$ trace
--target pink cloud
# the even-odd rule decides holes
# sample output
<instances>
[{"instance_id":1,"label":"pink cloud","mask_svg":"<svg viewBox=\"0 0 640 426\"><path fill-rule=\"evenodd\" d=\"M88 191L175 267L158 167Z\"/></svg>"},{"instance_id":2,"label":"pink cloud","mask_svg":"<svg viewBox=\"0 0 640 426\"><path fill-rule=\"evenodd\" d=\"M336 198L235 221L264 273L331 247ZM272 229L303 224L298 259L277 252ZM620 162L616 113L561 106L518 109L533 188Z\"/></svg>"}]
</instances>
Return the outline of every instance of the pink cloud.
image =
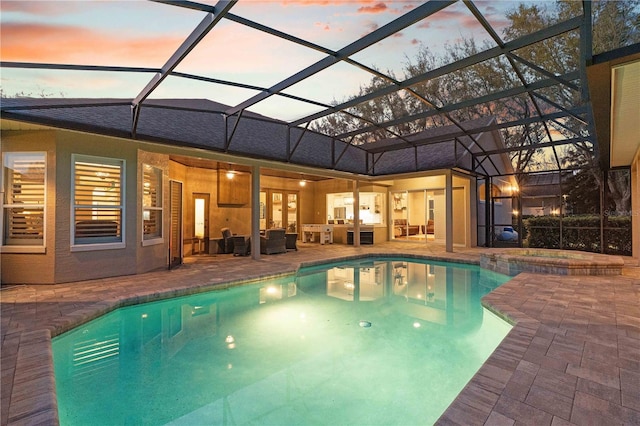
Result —
<instances>
[{"instance_id":1,"label":"pink cloud","mask_svg":"<svg viewBox=\"0 0 640 426\"><path fill-rule=\"evenodd\" d=\"M184 40L177 36L165 35L133 38L130 34L109 34L78 26L38 24L4 23L1 29L2 43L0 47L0 54L5 61L50 62L57 63L96 64L111 65L139 65L162 64Z\"/></svg>"},{"instance_id":2,"label":"pink cloud","mask_svg":"<svg viewBox=\"0 0 640 426\"><path fill-rule=\"evenodd\" d=\"M3 13L9 13L11 12L28 14L33 15L50 16L61 15L77 9L77 4L70 2L44 1L2 1L0 4L0 11Z\"/></svg>"},{"instance_id":3,"label":"pink cloud","mask_svg":"<svg viewBox=\"0 0 640 426\"><path fill-rule=\"evenodd\" d=\"M282 4L286 6L315 6L338 5L345 5L362 4L366 5L372 3L377 0L282 0Z\"/></svg>"},{"instance_id":4,"label":"pink cloud","mask_svg":"<svg viewBox=\"0 0 640 426\"><path fill-rule=\"evenodd\" d=\"M423 29L432 28L437 28L447 30L451 29L451 26L454 25L458 28L462 28L471 30L475 30L482 27L479 21L469 12L463 9L459 10L448 8L438 12L431 17L425 19L416 26Z\"/></svg>"},{"instance_id":5,"label":"pink cloud","mask_svg":"<svg viewBox=\"0 0 640 426\"><path fill-rule=\"evenodd\" d=\"M317 22L313 25L323 30L324 31L331 31L331 29L330 24L327 23Z\"/></svg>"},{"instance_id":6,"label":"pink cloud","mask_svg":"<svg viewBox=\"0 0 640 426\"><path fill-rule=\"evenodd\" d=\"M360 13L374 14L381 13L388 11L388 9L387 5L383 2L379 2L371 6L363 6L357 9L357 12Z\"/></svg>"}]
</instances>

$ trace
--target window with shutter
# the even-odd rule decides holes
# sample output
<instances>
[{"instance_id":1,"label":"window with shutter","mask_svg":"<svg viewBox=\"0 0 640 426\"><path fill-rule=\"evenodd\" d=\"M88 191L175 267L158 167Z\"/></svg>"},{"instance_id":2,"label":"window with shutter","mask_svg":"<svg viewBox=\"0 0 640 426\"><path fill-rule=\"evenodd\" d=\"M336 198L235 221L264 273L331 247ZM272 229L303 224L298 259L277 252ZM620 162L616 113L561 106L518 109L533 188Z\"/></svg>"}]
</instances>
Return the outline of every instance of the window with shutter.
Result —
<instances>
[{"instance_id":1,"label":"window with shutter","mask_svg":"<svg viewBox=\"0 0 640 426\"><path fill-rule=\"evenodd\" d=\"M143 241L148 243L153 241L162 242L162 220L163 216L162 199L162 170L157 168L143 163L143 185L142 189L143 199Z\"/></svg>"},{"instance_id":2,"label":"window with shutter","mask_svg":"<svg viewBox=\"0 0 640 426\"><path fill-rule=\"evenodd\" d=\"M124 248L124 228L123 224L124 210L124 160L73 155L72 198L73 203L72 214L72 251L96 249Z\"/></svg>"},{"instance_id":3,"label":"window with shutter","mask_svg":"<svg viewBox=\"0 0 640 426\"><path fill-rule=\"evenodd\" d=\"M21 251L19 247L39 247L44 250L45 218L46 174L46 153L36 152L12 152L3 154L3 212L2 239L3 251Z\"/></svg>"}]
</instances>

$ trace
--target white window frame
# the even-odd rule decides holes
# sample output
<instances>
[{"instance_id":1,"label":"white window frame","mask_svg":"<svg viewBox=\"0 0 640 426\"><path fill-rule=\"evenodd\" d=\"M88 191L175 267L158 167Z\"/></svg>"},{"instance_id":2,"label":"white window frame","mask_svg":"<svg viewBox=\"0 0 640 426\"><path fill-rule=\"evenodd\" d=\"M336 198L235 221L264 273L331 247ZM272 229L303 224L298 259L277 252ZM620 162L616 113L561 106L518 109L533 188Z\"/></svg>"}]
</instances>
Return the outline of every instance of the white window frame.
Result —
<instances>
[{"instance_id":1,"label":"white window frame","mask_svg":"<svg viewBox=\"0 0 640 426\"><path fill-rule=\"evenodd\" d=\"M6 152L2 154L2 161L0 169L0 185L2 210L0 213L0 253L46 253L47 207L47 178L48 174L47 165L47 153L42 151L18 151L14 152ZM42 207L43 215L43 235L42 244L34 245L5 245L4 226L5 211L12 208L25 207L21 204L16 204L6 203L7 192L6 194L4 171L7 161L7 157L12 155L38 155L44 157L44 195ZM40 208L38 205L34 208Z\"/></svg>"},{"instance_id":2,"label":"white window frame","mask_svg":"<svg viewBox=\"0 0 640 426\"><path fill-rule=\"evenodd\" d=\"M70 248L71 252L78 252L102 250L121 249L126 248L126 160L122 159L94 156L77 154L72 154L71 163L70 218ZM120 165L120 206L112 206L121 210L121 233L120 235L121 241L117 242L93 243L79 244L75 242L75 222L76 208L79 207L91 208L95 206L83 205L75 205L75 186L76 162L84 162L109 165Z\"/></svg>"},{"instance_id":3,"label":"white window frame","mask_svg":"<svg viewBox=\"0 0 640 426\"><path fill-rule=\"evenodd\" d=\"M142 246L150 246L164 243L164 235L163 231L164 217L164 211L163 207L164 203L163 169L144 163L143 162L141 170L141 179L142 211L141 223L142 229ZM145 205L144 194L145 189L144 186L144 171L145 167L150 167L159 175L158 186L158 192L160 200L159 205L153 206L149 206ZM152 211L150 210L160 211L160 230L159 228L160 235L150 238L145 239L144 226L144 217L145 211Z\"/></svg>"}]
</instances>

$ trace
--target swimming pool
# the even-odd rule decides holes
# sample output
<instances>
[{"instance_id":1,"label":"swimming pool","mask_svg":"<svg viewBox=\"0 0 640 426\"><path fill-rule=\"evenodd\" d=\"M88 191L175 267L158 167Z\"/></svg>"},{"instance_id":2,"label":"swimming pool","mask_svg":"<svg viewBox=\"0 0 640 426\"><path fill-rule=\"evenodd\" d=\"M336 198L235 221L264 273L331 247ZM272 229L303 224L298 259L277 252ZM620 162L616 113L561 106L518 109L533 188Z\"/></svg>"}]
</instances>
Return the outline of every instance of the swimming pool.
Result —
<instances>
[{"instance_id":1,"label":"swimming pool","mask_svg":"<svg viewBox=\"0 0 640 426\"><path fill-rule=\"evenodd\" d=\"M350 263L325 265L301 270L297 275L191 296L120 309L53 339L53 348L60 424L352 424L433 424L512 327L481 307L479 298L510 278L475 266L400 259L369 259Z\"/></svg>"}]
</instances>

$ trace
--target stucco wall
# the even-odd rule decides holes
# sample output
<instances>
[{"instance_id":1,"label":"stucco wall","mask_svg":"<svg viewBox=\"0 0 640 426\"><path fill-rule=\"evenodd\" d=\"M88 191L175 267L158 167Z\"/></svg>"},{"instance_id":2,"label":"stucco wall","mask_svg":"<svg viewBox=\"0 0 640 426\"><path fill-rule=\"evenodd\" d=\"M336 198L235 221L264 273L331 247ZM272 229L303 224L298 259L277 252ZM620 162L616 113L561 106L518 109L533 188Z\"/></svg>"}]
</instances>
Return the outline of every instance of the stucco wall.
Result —
<instances>
[{"instance_id":1,"label":"stucco wall","mask_svg":"<svg viewBox=\"0 0 640 426\"><path fill-rule=\"evenodd\" d=\"M139 243L138 234L138 223L136 195L138 190L137 155L137 147L135 143L121 143L117 139L66 131L56 131L57 146L56 165L56 186L59 190L57 195L56 214L55 265L55 282L66 282L132 274L136 274L136 250ZM79 154L125 160L125 215L123 219L124 227L125 249L98 250L71 252L71 190L72 154Z\"/></svg>"},{"instance_id":2,"label":"stucco wall","mask_svg":"<svg viewBox=\"0 0 640 426\"><path fill-rule=\"evenodd\" d=\"M637 260L640 266L640 148L636 153L631 168L631 173L632 215L632 251L633 257Z\"/></svg>"}]
</instances>

